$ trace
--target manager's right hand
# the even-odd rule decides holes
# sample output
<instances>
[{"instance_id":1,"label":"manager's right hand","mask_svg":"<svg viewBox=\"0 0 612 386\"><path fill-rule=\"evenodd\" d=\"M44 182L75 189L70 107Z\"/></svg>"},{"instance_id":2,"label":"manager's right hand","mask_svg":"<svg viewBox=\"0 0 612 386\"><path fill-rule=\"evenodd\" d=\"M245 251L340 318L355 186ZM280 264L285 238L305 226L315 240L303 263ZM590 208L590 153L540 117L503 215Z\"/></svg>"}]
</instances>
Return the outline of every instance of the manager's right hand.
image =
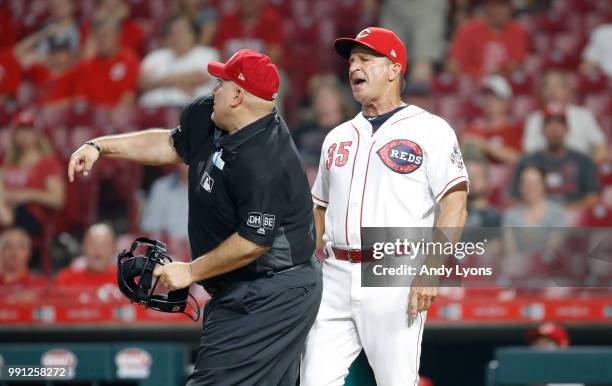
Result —
<instances>
[{"instance_id":1,"label":"manager's right hand","mask_svg":"<svg viewBox=\"0 0 612 386\"><path fill-rule=\"evenodd\" d=\"M99 158L100 154L97 149L93 146L88 144L84 144L73 153L72 154L68 166L68 177L70 182L73 182L75 173L81 173L85 176L87 176L92 168L97 159Z\"/></svg>"}]
</instances>

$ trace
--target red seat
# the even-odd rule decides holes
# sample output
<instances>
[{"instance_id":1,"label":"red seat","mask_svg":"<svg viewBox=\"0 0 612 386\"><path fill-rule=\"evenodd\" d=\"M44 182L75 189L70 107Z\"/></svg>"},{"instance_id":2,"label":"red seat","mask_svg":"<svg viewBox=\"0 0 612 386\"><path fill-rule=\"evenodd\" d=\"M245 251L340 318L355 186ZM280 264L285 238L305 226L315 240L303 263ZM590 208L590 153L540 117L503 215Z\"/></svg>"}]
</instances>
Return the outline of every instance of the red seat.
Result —
<instances>
[{"instance_id":1,"label":"red seat","mask_svg":"<svg viewBox=\"0 0 612 386\"><path fill-rule=\"evenodd\" d=\"M550 43L550 49L554 51L558 51L562 53L567 56L580 56L581 52L588 40L586 36L583 34L572 31L556 33L551 36Z\"/></svg>"},{"instance_id":2,"label":"red seat","mask_svg":"<svg viewBox=\"0 0 612 386\"><path fill-rule=\"evenodd\" d=\"M588 74L580 73L577 79L577 86L579 93L584 94L591 94L596 93L607 92L609 88L609 78L605 74L600 71L596 71Z\"/></svg>"},{"instance_id":3,"label":"red seat","mask_svg":"<svg viewBox=\"0 0 612 386\"><path fill-rule=\"evenodd\" d=\"M456 95L449 94L437 97L436 99L434 108L435 112L443 118L450 122L453 127L464 127L469 120L466 116L464 109L465 103L462 98Z\"/></svg>"},{"instance_id":4,"label":"red seat","mask_svg":"<svg viewBox=\"0 0 612 386\"><path fill-rule=\"evenodd\" d=\"M559 50L551 50L546 54L544 61L543 68L547 70L556 69L560 70L575 71L578 67L580 63L580 58L579 53L565 53Z\"/></svg>"},{"instance_id":5,"label":"red seat","mask_svg":"<svg viewBox=\"0 0 612 386\"><path fill-rule=\"evenodd\" d=\"M611 114L610 108L612 107L612 97L606 92L601 92L603 93L585 95L584 100L584 105L595 114L596 117L602 118Z\"/></svg>"},{"instance_id":6,"label":"red seat","mask_svg":"<svg viewBox=\"0 0 612 386\"><path fill-rule=\"evenodd\" d=\"M168 128L178 126L179 122L180 109L165 107L154 108L139 107L135 110L134 123L137 129L141 130L156 127Z\"/></svg>"},{"instance_id":7,"label":"red seat","mask_svg":"<svg viewBox=\"0 0 612 386\"><path fill-rule=\"evenodd\" d=\"M562 10L552 9L547 12L540 15L534 21L536 29L540 33L556 33L566 31L568 31L569 25L569 18L567 13Z\"/></svg>"},{"instance_id":8,"label":"red seat","mask_svg":"<svg viewBox=\"0 0 612 386\"><path fill-rule=\"evenodd\" d=\"M499 208L503 208L508 205L509 197L509 188L513 173L513 168L511 165L497 164L490 164L489 167L490 182L489 180L490 189L489 202Z\"/></svg>"},{"instance_id":9,"label":"red seat","mask_svg":"<svg viewBox=\"0 0 612 386\"><path fill-rule=\"evenodd\" d=\"M57 219L57 232L68 232L72 234L80 234L90 225L96 221L98 204L99 181L97 169L95 167L88 177L77 176L75 181L66 185L66 203L63 209L59 213Z\"/></svg>"},{"instance_id":10,"label":"red seat","mask_svg":"<svg viewBox=\"0 0 612 386\"><path fill-rule=\"evenodd\" d=\"M100 198L100 205L105 212L104 215L117 216L128 220L128 230L133 231L138 230L138 199L136 193L141 187L143 171L142 166L132 162L102 158L97 163L97 170L99 174L101 187Z\"/></svg>"},{"instance_id":11,"label":"red seat","mask_svg":"<svg viewBox=\"0 0 612 386\"><path fill-rule=\"evenodd\" d=\"M605 162L607 163L600 164L598 167L598 173L600 181L603 186L612 186L612 163L610 162Z\"/></svg>"},{"instance_id":12,"label":"red seat","mask_svg":"<svg viewBox=\"0 0 612 386\"><path fill-rule=\"evenodd\" d=\"M605 205L600 204L595 206L584 211L579 218L578 225L584 226L595 227L608 227L612 226L612 209L605 206Z\"/></svg>"},{"instance_id":13,"label":"red seat","mask_svg":"<svg viewBox=\"0 0 612 386\"><path fill-rule=\"evenodd\" d=\"M431 87L433 93L438 95L442 95L457 94L459 91L459 83L456 77L449 73L442 73L434 76L432 80Z\"/></svg>"},{"instance_id":14,"label":"red seat","mask_svg":"<svg viewBox=\"0 0 612 386\"><path fill-rule=\"evenodd\" d=\"M532 96L534 92L535 87L535 83L533 77L528 73L524 71L515 71L508 79L513 91L514 96L521 95L527 95Z\"/></svg>"},{"instance_id":15,"label":"red seat","mask_svg":"<svg viewBox=\"0 0 612 386\"><path fill-rule=\"evenodd\" d=\"M45 132L51 143L61 158L68 160L73 151L75 150L88 140L102 135L102 130L89 126L80 126L70 127L66 125L56 125L58 126L46 127Z\"/></svg>"}]
</instances>

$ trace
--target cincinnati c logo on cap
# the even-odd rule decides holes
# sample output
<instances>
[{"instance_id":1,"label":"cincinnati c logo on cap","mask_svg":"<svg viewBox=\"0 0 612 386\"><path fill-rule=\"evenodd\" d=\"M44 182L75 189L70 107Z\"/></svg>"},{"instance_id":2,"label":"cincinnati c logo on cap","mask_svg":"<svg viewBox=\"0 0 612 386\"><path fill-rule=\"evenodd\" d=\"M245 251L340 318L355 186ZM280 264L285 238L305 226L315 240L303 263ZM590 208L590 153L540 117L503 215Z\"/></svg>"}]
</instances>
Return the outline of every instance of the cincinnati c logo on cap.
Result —
<instances>
[{"instance_id":1,"label":"cincinnati c logo on cap","mask_svg":"<svg viewBox=\"0 0 612 386\"><path fill-rule=\"evenodd\" d=\"M359 33L356 38L358 39L367 37L367 36L371 34L371 31L367 28L366 28Z\"/></svg>"}]
</instances>

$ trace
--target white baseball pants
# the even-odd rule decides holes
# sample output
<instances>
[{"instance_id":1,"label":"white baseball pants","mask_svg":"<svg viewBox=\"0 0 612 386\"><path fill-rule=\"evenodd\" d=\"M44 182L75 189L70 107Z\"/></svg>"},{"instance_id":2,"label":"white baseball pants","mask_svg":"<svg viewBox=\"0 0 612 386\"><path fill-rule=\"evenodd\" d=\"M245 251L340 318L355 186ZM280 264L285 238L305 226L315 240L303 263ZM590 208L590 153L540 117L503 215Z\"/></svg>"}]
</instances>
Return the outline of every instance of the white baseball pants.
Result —
<instances>
[{"instance_id":1,"label":"white baseball pants","mask_svg":"<svg viewBox=\"0 0 612 386\"><path fill-rule=\"evenodd\" d=\"M418 382L418 374L421 342L426 313L422 313L409 325L407 309L408 305L410 288L396 287L384 287L361 288L361 265L329 257L323 264L323 297L316 320L307 338L305 352L302 359L300 374L301 386L342 386L352 363L363 348L373 369L378 386L416 386Z\"/></svg>"}]
</instances>

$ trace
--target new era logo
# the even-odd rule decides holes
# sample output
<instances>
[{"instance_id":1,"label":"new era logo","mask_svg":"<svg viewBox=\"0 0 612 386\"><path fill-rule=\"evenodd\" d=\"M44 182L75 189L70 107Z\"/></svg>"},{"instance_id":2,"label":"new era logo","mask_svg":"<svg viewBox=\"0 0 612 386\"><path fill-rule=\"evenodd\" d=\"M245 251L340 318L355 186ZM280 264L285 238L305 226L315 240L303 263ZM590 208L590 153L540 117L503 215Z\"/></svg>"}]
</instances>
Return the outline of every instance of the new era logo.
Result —
<instances>
[{"instance_id":1,"label":"new era logo","mask_svg":"<svg viewBox=\"0 0 612 386\"><path fill-rule=\"evenodd\" d=\"M394 50L393 48L390 53L394 58L398 56L397 55L395 51Z\"/></svg>"},{"instance_id":2,"label":"new era logo","mask_svg":"<svg viewBox=\"0 0 612 386\"><path fill-rule=\"evenodd\" d=\"M245 81L245 78L243 74L241 73L239 73L238 77L240 80Z\"/></svg>"}]
</instances>

